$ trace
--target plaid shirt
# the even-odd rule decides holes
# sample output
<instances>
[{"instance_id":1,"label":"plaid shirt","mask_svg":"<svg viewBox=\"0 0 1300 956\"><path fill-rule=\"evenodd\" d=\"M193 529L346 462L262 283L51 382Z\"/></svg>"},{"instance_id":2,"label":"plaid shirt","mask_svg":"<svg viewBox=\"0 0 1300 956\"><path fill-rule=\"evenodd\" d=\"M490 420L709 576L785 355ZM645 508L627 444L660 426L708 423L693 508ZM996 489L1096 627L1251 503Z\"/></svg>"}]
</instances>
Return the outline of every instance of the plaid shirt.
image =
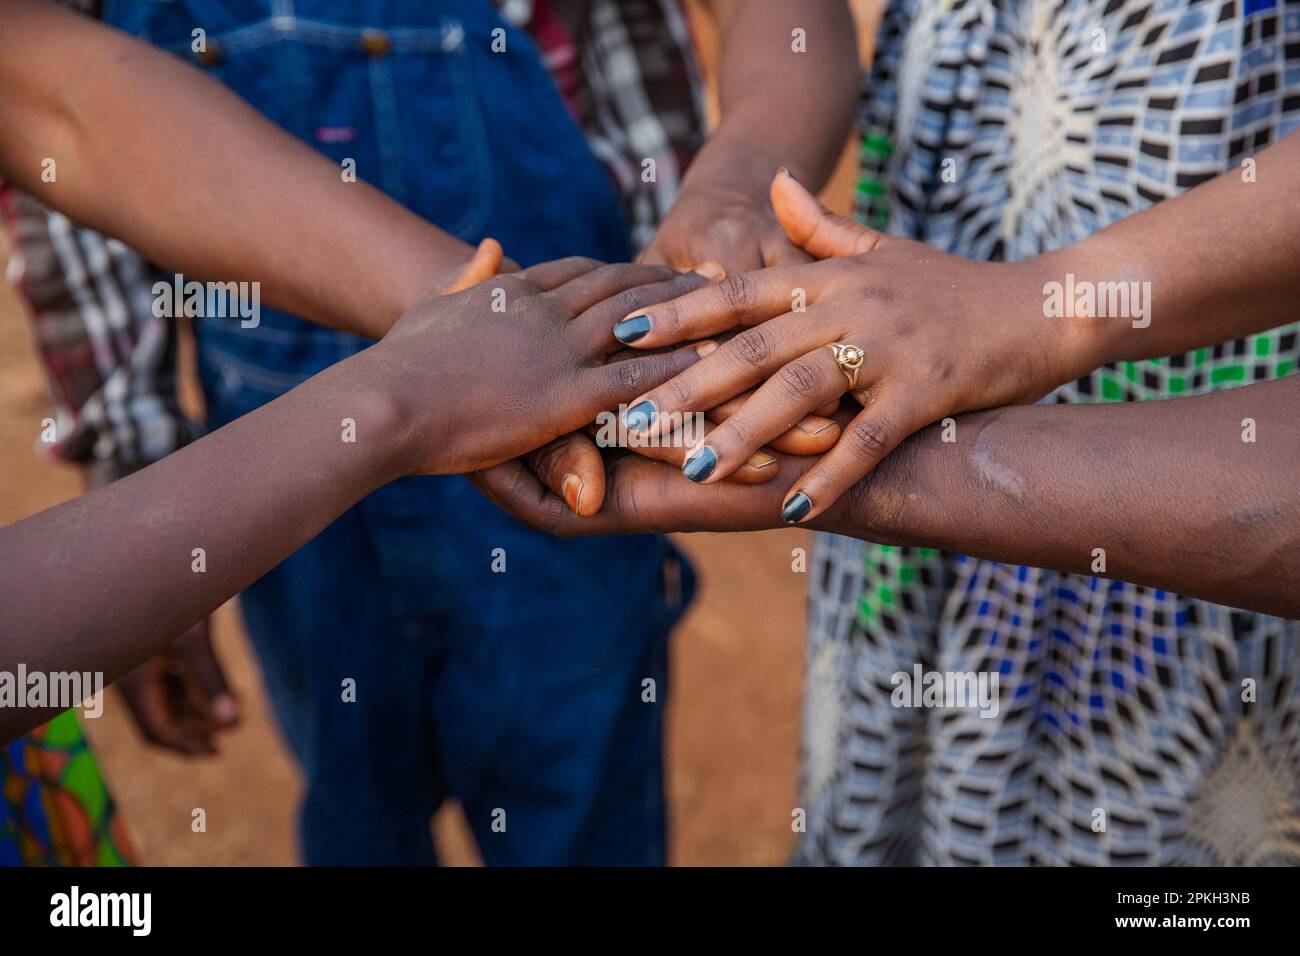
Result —
<instances>
[{"instance_id":1,"label":"plaid shirt","mask_svg":"<svg viewBox=\"0 0 1300 956\"><path fill-rule=\"evenodd\" d=\"M135 470L169 454L196 436L200 429L181 414L176 385L176 327L173 319L155 317L152 311L154 268L122 244L78 225L0 183L0 206L11 226L20 259L15 280L33 315L37 341L55 403L57 442L38 446L58 457L83 464L108 463L120 470ZM644 246L676 195L682 173L705 137L702 89L684 11L676 0L494 0L502 17L532 34L545 63L594 153L606 166L622 198L635 246ZM655 182L641 182L644 160L655 160ZM96 4L80 0L69 5L91 12Z\"/></svg>"}]
</instances>

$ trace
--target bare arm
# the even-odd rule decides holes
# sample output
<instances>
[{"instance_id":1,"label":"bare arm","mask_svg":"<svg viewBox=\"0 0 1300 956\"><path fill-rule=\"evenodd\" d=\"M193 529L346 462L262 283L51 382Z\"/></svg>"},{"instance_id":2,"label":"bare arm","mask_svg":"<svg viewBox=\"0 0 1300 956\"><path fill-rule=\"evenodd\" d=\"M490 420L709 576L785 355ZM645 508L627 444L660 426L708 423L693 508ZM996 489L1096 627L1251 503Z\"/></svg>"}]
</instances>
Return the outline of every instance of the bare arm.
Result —
<instances>
[{"instance_id":1,"label":"bare arm","mask_svg":"<svg viewBox=\"0 0 1300 956\"><path fill-rule=\"evenodd\" d=\"M692 167L691 178L736 176L724 164L743 154L765 162L761 170L755 161L753 188L764 198L776 167L783 164L814 191L825 184L843 148L853 114L860 74L854 23L847 5L839 0L816 0L792 4L783 0L711 0L721 33L718 85L721 114L719 126Z\"/></svg>"},{"instance_id":2,"label":"bare arm","mask_svg":"<svg viewBox=\"0 0 1300 956\"><path fill-rule=\"evenodd\" d=\"M833 506L809 523L815 528L883 543L925 545L990 559L1128 580L1230 605L1300 618L1300 375L1281 380L1192 398L1128 404L1019 406L967 414L956 418L955 442L943 442L941 424L914 434ZM560 507L512 463L479 476L496 501L529 521L557 534L599 534L662 531L737 531L780 527L781 488L799 482L808 460L782 457L780 478L764 485L694 484L671 466L628 455L611 465L604 508L593 517L579 518Z\"/></svg>"},{"instance_id":3,"label":"bare arm","mask_svg":"<svg viewBox=\"0 0 1300 956\"><path fill-rule=\"evenodd\" d=\"M627 335L633 316L616 325L614 334L639 349L720 334L737 325L752 325L675 381L639 397L662 417L709 407L756 387L751 397L696 450L713 465L699 480L720 481L760 445L806 413L840 399L847 391L861 409L823 461L787 493L805 495L812 507L789 512L794 521L814 519L912 432L948 415L1031 401L1112 361L1169 355L1226 341L1294 321L1300 284L1300 194L1293 183L1300 164L1300 132L1256 154L1252 179L1236 169L1070 245L1020 262L979 262L942 253L918 242L881 234L826 210L799 184L778 174L771 191L776 212L792 240L823 261L735 275L678 301L637 312L636 338ZM861 374L842 371L829 344L838 342L857 348ZM794 291L807 298L805 311L791 311Z\"/></svg>"},{"instance_id":4,"label":"bare arm","mask_svg":"<svg viewBox=\"0 0 1300 956\"><path fill-rule=\"evenodd\" d=\"M340 168L281 130L217 82L171 56L112 29L39 0L0 0L0 165L13 183L85 224L123 240L163 266L195 278L261 282L265 301L329 326L377 338L441 278L469 260L472 248L421 219L364 182L343 182ZM51 159L55 181L44 180Z\"/></svg>"},{"instance_id":5,"label":"bare arm","mask_svg":"<svg viewBox=\"0 0 1300 956\"><path fill-rule=\"evenodd\" d=\"M787 241L772 213L767 193L773 174L783 164L814 190L826 181L843 149L850 126L860 73L852 16L843 0L713 0L710 5L720 30L719 73L720 124L688 169L679 197L647 251L646 258L688 268L713 259L732 272L787 262L807 261L807 256Z\"/></svg>"},{"instance_id":6,"label":"bare arm","mask_svg":"<svg viewBox=\"0 0 1300 956\"><path fill-rule=\"evenodd\" d=\"M1245 166L1229 170L1187 192L1114 223L1078 243L1040 257L1040 275L1062 284L1067 274L1096 283L1145 283L1150 295L1145 315L1128 322L1121 318L1074 318L1061 321L1074 340L1061 343L1065 349L1077 346L1090 369L1106 362L1166 356L1227 341L1296 321L1300 282L1300 193L1295 186L1300 165L1300 133L1293 133L1254 155Z\"/></svg>"},{"instance_id":7,"label":"bare arm","mask_svg":"<svg viewBox=\"0 0 1300 956\"><path fill-rule=\"evenodd\" d=\"M402 317L379 343L321 373L278 399L128 478L0 530L0 672L101 671L110 681L176 637L307 541L365 494L402 475L463 473L526 453L593 420L600 411L623 403L642 381L663 381L698 357L695 347L606 364L615 346L604 333L620 308L695 289L706 280L650 265L601 265L571 258L500 277L461 293L431 296ZM49 713L23 708L0 708L0 743L49 718ZM505 294L506 312L496 312L497 289Z\"/></svg>"}]
</instances>

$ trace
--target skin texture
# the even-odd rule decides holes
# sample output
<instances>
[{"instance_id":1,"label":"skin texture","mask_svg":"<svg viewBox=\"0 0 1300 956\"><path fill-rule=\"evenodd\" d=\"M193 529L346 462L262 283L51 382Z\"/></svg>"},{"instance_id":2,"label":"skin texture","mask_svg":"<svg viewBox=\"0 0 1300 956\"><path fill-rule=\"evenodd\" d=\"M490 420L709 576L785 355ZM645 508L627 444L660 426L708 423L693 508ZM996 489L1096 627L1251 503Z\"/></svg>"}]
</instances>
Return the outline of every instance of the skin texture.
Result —
<instances>
[{"instance_id":1,"label":"skin texture","mask_svg":"<svg viewBox=\"0 0 1300 956\"><path fill-rule=\"evenodd\" d=\"M807 413L849 392L849 383L827 345L839 341L863 348L866 358L851 396L860 411L845 427L837 446L787 494L803 492L812 499L812 519L871 470L909 434L949 414L1030 401L1106 362L1163 356L1221 342L1292 321L1300 280L1300 196L1293 188L1293 170L1300 166L1300 134L1259 153L1254 182L1234 171L1100 231L1080 243L1016 264L975 262L939 253L921 244L882 235L824 210L800 185L779 174L772 184L773 205L790 238L822 261L731 276L712 287L637 314L651 317L651 330L632 344L634 348L655 348L749 326L690 371L637 399L650 402L661 414L704 408L758 385L756 393L706 441L719 462L706 481L722 480L757 447ZM1151 288L1146 317L1048 317L1045 313L1047 283L1064 283L1070 273L1078 283L1147 282ZM797 289L806 293L807 311L791 312Z\"/></svg>"},{"instance_id":2,"label":"skin texture","mask_svg":"<svg viewBox=\"0 0 1300 956\"><path fill-rule=\"evenodd\" d=\"M607 363L617 346L608 331L614 317L627 308L699 286L704 278L649 265L602 265L572 258L496 278L462 293L431 296L401 319L381 342L313 378L274 401L128 478L0 530L0 671L15 672L20 661L31 671L102 671L109 682L131 669L286 557L363 496L402 475L459 473L489 467L573 431L653 382L669 378L697 359L696 347ZM0 712L0 740L11 739L50 718L52 711L4 707ZM200 547L204 570L195 570Z\"/></svg>"},{"instance_id":3,"label":"skin texture","mask_svg":"<svg viewBox=\"0 0 1300 956\"><path fill-rule=\"evenodd\" d=\"M344 182L339 167L284 132L220 84L171 56L92 20L35 0L2 0L0 40L0 164L8 180L55 208L74 210L77 221L118 238L161 265L195 279L261 282L263 302L335 328L377 339L437 282L470 259L473 248L424 221L364 182ZM56 182L42 181L43 161L55 160Z\"/></svg>"},{"instance_id":4,"label":"skin texture","mask_svg":"<svg viewBox=\"0 0 1300 956\"><path fill-rule=\"evenodd\" d=\"M779 165L789 166L801 180L818 189L827 180L845 143L853 115L859 71L854 24L846 3L829 0L713 0L709 5L720 32L718 76L720 123L688 169L679 195L642 259L688 269L712 259L731 272L808 260L807 254L790 242L775 219L768 197L768 184ZM805 30L807 52L792 51L793 30Z\"/></svg>"},{"instance_id":5,"label":"skin texture","mask_svg":"<svg viewBox=\"0 0 1300 956\"><path fill-rule=\"evenodd\" d=\"M957 416L954 442L946 442L938 424L913 435L868 476L808 524L816 528L886 544L926 545L989 559L1126 580L1230 605L1289 617L1300 617L1300 495L1294 478L1300 468L1300 377L1295 376L1193 398L1125 404L1017 406ZM479 486L502 507L539 528L563 536L678 531L744 531L780 527L781 487L800 483L810 460L780 456L778 481L756 486L692 483L670 466L626 455L610 462L605 505L594 517L578 518L515 463L478 474ZM1256 441L1243 441L1244 418L1255 421ZM1105 569L1098 568L1096 549L1104 549Z\"/></svg>"},{"instance_id":6,"label":"skin texture","mask_svg":"<svg viewBox=\"0 0 1300 956\"><path fill-rule=\"evenodd\" d=\"M124 675L115 685L124 700L141 736L153 745L179 753L197 756L217 753L217 740L220 733L237 725L240 717L239 704L227 681L211 639L210 622L205 618L180 637L167 649ZM96 462L86 470L89 491L103 487L138 470L125 468L111 459Z\"/></svg>"}]
</instances>

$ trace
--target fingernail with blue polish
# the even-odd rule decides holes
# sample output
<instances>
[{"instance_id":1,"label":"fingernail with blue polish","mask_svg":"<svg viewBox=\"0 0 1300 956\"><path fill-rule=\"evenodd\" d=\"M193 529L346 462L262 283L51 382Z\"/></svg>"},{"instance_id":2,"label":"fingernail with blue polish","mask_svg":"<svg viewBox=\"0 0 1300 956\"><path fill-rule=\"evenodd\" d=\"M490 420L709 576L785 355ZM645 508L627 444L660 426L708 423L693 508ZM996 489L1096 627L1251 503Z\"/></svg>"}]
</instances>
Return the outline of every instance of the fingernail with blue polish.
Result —
<instances>
[{"instance_id":1,"label":"fingernail with blue polish","mask_svg":"<svg viewBox=\"0 0 1300 956\"><path fill-rule=\"evenodd\" d=\"M640 314L620 320L614 327L613 332L618 340L625 344L631 344L645 337L651 329L651 318L645 314Z\"/></svg>"},{"instance_id":2,"label":"fingernail with blue polish","mask_svg":"<svg viewBox=\"0 0 1300 956\"><path fill-rule=\"evenodd\" d=\"M647 400L641 402L625 411L623 420L625 426L629 431L638 432L647 431L654 421L656 414L652 401Z\"/></svg>"},{"instance_id":3,"label":"fingernail with blue polish","mask_svg":"<svg viewBox=\"0 0 1300 956\"><path fill-rule=\"evenodd\" d=\"M716 455L712 449L707 446L703 446L686 459L683 465L683 473L689 479L695 482L701 482L708 478L714 470L717 462Z\"/></svg>"},{"instance_id":4,"label":"fingernail with blue polish","mask_svg":"<svg viewBox=\"0 0 1300 956\"><path fill-rule=\"evenodd\" d=\"M811 499L804 492L799 492L789 499L783 507L781 514L783 521L793 524L800 522L810 511L812 507Z\"/></svg>"}]
</instances>

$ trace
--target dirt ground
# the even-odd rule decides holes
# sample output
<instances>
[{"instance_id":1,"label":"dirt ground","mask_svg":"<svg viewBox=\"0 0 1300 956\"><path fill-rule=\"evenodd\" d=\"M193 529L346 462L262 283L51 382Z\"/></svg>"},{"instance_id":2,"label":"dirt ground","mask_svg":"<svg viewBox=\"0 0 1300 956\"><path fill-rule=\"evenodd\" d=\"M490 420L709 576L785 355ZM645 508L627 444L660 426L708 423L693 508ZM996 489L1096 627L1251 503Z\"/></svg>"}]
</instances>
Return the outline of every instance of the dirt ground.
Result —
<instances>
[{"instance_id":1,"label":"dirt ground","mask_svg":"<svg viewBox=\"0 0 1300 956\"><path fill-rule=\"evenodd\" d=\"M696 562L703 587L694 607L675 635L667 746L671 824L671 861L679 865L779 865L791 850L803 659L805 577L791 571L790 550L808 544L805 533L792 530L748 535L694 535L678 541ZM302 782L270 718L257 666L232 605L217 614L215 640L245 712L241 726L223 737L219 756L203 759L178 758L141 742L123 705L110 690L103 717L85 724L141 862L154 865L289 865L295 863L294 810ZM35 358L27 320L7 284L0 281L0 526L79 494L81 478L75 470L38 456L35 442L49 405L45 382ZM454 805L439 814L434 827L442 858L451 864L473 864L478 857ZM853 157L849 148L826 195L829 203L845 210L851 194ZM207 833L190 831L191 812L200 806L207 812ZM869 18L876 2L856 3ZM8 258L0 235L0 266Z\"/></svg>"}]
</instances>

